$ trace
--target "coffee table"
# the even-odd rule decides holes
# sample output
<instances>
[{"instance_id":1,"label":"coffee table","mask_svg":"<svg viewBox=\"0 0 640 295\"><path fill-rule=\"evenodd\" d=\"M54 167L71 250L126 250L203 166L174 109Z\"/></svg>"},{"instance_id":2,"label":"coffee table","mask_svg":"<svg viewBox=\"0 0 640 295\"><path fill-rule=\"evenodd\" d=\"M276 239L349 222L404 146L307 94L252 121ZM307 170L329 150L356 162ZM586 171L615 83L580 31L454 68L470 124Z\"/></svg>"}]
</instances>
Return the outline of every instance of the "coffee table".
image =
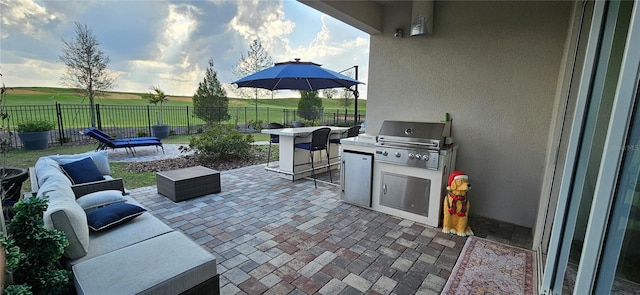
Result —
<instances>
[{"instance_id":1,"label":"coffee table","mask_svg":"<svg viewBox=\"0 0 640 295\"><path fill-rule=\"evenodd\" d=\"M178 202L209 194L221 192L220 177L220 172L212 169L201 166L194 166L175 170L156 172L157 192L169 198L175 202Z\"/></svg>"}]
</instances>

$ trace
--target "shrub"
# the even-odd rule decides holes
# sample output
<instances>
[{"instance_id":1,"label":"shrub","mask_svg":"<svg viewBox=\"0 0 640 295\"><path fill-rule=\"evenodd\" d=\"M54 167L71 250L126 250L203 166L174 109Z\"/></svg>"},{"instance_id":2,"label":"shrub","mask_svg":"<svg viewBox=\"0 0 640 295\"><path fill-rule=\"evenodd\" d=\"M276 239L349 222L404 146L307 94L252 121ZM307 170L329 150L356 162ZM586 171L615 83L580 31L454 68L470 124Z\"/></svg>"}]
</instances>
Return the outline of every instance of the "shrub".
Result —
<instances>
[{"instance_id":1,"label":"shrub","mask_svg":"<svg viewBox=\"0 0 640 295\"><path fill-rule=\"evenodd\" d=\"M253 120L250 120L247 127L250 128L252 128L258 132L259 132L262 130L262 126L264 122L261 120L256 120L258 121L251 119Z\"/></svg>"},{"instance_id":2,"label":"shrub","mask_svg":"<svg viewBox=\"0 0 640 295\"><path fill-rule=\"evenodd\" d=\"M64 269L59 262L68 243L66 236L61 231L45 228L42 215L47 207L48 199L32 197L19 201L14 205L15 215L7 227L8 236L3 236L2 241L7 262L7 271L13 275L14 285L7 286L4 293L15 294L55 294L66 294L70 288L70 272Z\"/></svg>"},{"instance_id":3,"label":"shrub","mask_svg":"<svg viewBox=\"0 0 640 295\"><path fill-rule=\"evenodd\" d=\"M17 124L16 131L21 132L36 132L47 131L52 130L55 126L54 124L48 121L42 120L35 120L31 121L28 121Z\"/></svg>"},{"instance_id":4,"label":"shrub","mask_svg":"<svg viewBox=\"0 0 640 295\"><path fill-rule=\"evenodd\" d=\"M219 124L213 124L198 137L191 137L189 146L194 152L199 161L204 162L240 158L251 156L251 144L253 141L253 136L250 134L243 134L238 130Z\"/></svg>"}]
</instances>

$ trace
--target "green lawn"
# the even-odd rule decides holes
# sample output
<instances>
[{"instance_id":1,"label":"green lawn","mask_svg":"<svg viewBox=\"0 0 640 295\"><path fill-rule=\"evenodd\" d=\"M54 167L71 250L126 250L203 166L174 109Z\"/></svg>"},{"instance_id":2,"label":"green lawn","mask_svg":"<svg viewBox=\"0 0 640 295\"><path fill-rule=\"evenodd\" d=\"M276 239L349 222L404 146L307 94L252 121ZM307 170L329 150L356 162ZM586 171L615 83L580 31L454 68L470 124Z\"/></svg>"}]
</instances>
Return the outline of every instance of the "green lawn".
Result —
<instances>
[{"instance_id":1,"label":"green lawn","mask_svg":"<svg viewBox=\"0 0 640 295\"><path fill-rule=\"evenodd\" d=\"M57 102L61 104L89 104L88 99L84 98L82 92L76 89L60 88L32 87L16 87L7 91L5 104L8 106L33 105L51 105ZM100 104L121 105L149 105L148 100L144 97L147 93L108 92L110 95L127 97L132 96L137 97L130 99L121 99L97 98L95 102ZM258 99L258 106L262 108L297 109L299 98L270 99ZM254 108L253 99L230 98L229 107L249 107ZM323 98L322 100L324 109L344 109L340 104L340 99L329 99ZM170 95L169 102L165 105L172 106L192 106L192 101L183 101L172 99ZM360 99L358 102L358 109L364 112L366 109L366 100ZM352 105L348 110L354 110ZM27 91L31 93L22 93Z\"/></svg>"}]
</instances>

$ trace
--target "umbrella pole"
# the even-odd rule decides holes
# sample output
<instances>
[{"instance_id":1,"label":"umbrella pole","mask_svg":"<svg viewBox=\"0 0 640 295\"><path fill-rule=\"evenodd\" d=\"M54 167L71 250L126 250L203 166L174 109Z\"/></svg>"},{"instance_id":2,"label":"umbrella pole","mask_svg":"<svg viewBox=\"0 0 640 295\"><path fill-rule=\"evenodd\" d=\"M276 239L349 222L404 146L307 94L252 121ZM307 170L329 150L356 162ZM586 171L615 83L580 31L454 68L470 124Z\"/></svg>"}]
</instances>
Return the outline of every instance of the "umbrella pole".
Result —
<instances>
[{"instance_id":1,"label":"umbrella pole","mask_svg":"<svg viewBox=\"0 0 640 295\"><path fill-rule=\"evenodd\" d=\"M358 99L359 95L358 88L358 84L355 84L354 99L355 97L354 106L355 110L354 111L354 126L358 124ZM355 80L358 80L358 66L356 65L354 66L355 70Z\"/></svg>"}]
</instances>

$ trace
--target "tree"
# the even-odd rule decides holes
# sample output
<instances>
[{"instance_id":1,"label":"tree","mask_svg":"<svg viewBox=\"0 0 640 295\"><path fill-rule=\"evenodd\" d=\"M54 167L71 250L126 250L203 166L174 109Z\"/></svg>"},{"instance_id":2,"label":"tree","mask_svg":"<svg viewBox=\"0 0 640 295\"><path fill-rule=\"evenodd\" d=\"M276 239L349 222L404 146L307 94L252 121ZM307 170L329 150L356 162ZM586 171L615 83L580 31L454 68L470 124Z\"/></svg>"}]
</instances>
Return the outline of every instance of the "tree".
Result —
<instances>
[{"instance_id":1,"label":"tree","mask_svg":"<svg viewBox=\"0 0 640 295\"><path fill-rule=\"evenodd\" d=\"M337 95L338 90L331 88L333 89L323 89L322 92L324 97L330 99Z\"/></svg>"},{"instance_id":2,"label":"tree","mask_svg":"<svg viewBox=\"0 0 640 295\"><path fill-rule=\"evenodd\" d=\"M199 85L193 97L194 111L195 115L210 124L227 120L230 118L228 111L229 100L226 95L226 93L218 80L216 71L213 69L214 63L211 58L208 62L208 66L203 81L199 83Z\"/></svg>"},{"instance_id":3,"label":"tree","mask_svg":"<svg viewBox=\"0 0 640 295\"><path fill-rule=\"evenodd\" d=\"M65 64L65 71L61 78L62 83L71 87L83 89L90 102L90 112L91 126L95 128L95 115L94 98L104 94L104 91L111 89L115 86L115 77L108 71L107 66L110 60L99 47L100 44L91 30L85 25L75 22L75 38L70 41L62 40L63 44L62 55L59 56L60 61Z\"/></svg>"},{"instance_id":4,"label":"tree","mask_svg":"<svg viewBox=\"0 0 640 295\"><path fill-rule=\"evenodd\" d=\"M238 78L241 78L250 75L267 68L273 66L273 60L262 45L260 39L254 39L250 45L246 56L242 52L239 62L233 72ZM253 96L255 100L254 102L255 108L255 120L258 121L258 96L265 96L269 94L269 90L254 88L241 88L237 89L237 93L243 97L248 97Z\"/></svg>"},{"instance_id":5,"label":"tree","mask_svg":"<svg viewBox=\"0 0 640 295\"><path fill-rule=\"evenodd\" d=\"M322 100L318 96L318 91L300 91L301 95L298 105L298 112L301 117L307 120L315 121L315 120L320 118L323 110L322 105Z\"/></svg>"},{"instance_id":6,"label":"tree","mask_svg":"<svg viewBox=\"0 0 640 295\"><path fill-rule=\"evenodd\" d=\"M346 110L349 106L350 107L354 100L354 94L352 90L345 88L342 90L343 97L339 99L339 105L344 107Z\"/></svg>"}]
</instances>

